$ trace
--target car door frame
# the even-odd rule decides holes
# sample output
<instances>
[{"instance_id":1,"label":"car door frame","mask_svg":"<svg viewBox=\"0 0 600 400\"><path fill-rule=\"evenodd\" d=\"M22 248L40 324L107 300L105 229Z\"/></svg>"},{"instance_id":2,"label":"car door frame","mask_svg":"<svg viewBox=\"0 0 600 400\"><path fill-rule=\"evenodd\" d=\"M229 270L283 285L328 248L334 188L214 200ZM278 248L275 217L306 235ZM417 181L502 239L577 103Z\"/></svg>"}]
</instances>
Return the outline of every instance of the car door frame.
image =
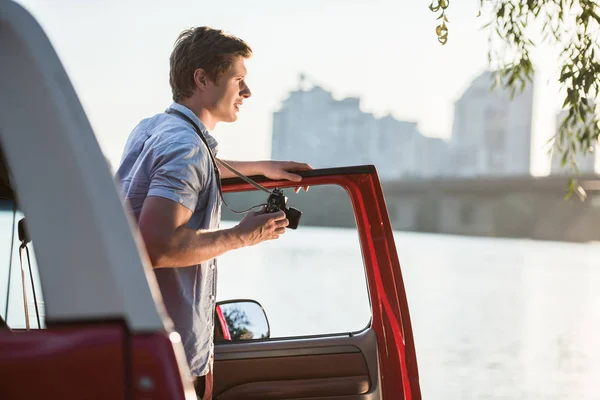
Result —
<instances>
[{"instance_id":1,"label":"car door frame","mask_svg":"<svg viewBox=\"0 0 600 400\"><path fill-rule=\"evenodd\" d=\"M258 176L251 178L267 188L286 188L303 186L338 185L347 192L353 208L365 269L372 314L371 329L376 333L382 395L384 399L397 399L400 393L404 399L421 399L418 369L413 334L405 288L392 230L383 193L376 169L373 165L358 166L310 170L298 172L303 178L301 183L286 181L274 181ZM238 178L231 178L222 180L223 193L257 190L252 186Z\"/></svg>"}]
</instances>

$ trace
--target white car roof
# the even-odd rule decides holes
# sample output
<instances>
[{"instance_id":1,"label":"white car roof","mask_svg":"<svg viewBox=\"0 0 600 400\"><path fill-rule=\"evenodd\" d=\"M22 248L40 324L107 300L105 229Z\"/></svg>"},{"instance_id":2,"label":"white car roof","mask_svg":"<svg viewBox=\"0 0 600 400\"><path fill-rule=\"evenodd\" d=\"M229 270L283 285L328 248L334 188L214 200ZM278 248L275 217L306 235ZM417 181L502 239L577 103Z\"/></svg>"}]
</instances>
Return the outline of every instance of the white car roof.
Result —
<instances>
[{"instance_id":1,"label":"white car roof","mask_svg":"<svg viewBox=\"0 0 600 400\"><path fill-rule=\"evenodd\" d=\"M0 0L0 142L10 173L11 183L18 197L19 205L27 219L27 226L34 245L45 302L46 321L58 322L124 319L131 331L157 331L172 327L166 315L160 294L138 232L124 207L106 161L72 85L49 40L33 17L19 5L11 1Z\"/></svg>"}]
</instances>

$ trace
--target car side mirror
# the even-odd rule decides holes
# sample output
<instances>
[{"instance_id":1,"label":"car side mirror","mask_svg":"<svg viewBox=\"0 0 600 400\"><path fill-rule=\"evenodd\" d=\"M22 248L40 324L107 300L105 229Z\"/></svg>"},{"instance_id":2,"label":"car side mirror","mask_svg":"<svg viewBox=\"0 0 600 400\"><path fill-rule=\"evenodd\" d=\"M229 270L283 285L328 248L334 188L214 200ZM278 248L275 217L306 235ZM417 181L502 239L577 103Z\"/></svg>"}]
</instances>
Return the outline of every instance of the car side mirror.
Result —
<instances>
[{"instance_id":1,"label":"car side mirror","mask_svg":"<svg viewBox=\"0 0 600 400\"><path fill-rule=\"evenodd\" d=\"M270 338L270 328L267 316L263 308L257 301L237 299L217 302L215 312L215 331L214 338L215 342L252 340Z\"/></svg>"}]
</instances>

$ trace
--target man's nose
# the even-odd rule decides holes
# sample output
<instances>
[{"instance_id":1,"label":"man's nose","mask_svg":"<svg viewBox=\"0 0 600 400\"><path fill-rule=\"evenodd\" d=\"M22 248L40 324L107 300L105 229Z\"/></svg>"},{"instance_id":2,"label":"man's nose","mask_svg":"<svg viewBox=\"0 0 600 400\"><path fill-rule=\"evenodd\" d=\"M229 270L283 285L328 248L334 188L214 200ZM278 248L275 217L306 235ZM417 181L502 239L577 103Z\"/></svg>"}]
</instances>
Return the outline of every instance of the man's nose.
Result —
<instances>
[{"instance_id":1,"label":"man's nose","mask_svg":"<svg viewBox=\"0 0 600 400\"><path fill-rule=\"evenodd\" d=\"M250 89L247 84L244 84L244 86L241 93L241 96L245 98L249 98L252 94Z\"/></svg>"}]
</instances>

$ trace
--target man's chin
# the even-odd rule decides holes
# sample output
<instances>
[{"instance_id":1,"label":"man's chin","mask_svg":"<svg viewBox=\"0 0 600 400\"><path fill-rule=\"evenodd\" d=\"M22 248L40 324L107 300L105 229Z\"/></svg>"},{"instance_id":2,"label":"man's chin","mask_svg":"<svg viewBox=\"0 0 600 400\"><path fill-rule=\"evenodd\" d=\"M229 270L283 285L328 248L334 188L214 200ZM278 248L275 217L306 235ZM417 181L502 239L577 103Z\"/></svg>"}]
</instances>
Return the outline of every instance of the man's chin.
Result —
<instances>
[{"instance_id":1,"label":"man's chin","mask_svg":"<svg viewBox=\"0 0 600 400\"><path fill-rule=\"evenodd\" d=\"M226 117L221 117L223 118L219 119L219 122L226 123L230 123L235 122L238 118L238 116L234 114Z\"/></svg>"}]
</instances>

